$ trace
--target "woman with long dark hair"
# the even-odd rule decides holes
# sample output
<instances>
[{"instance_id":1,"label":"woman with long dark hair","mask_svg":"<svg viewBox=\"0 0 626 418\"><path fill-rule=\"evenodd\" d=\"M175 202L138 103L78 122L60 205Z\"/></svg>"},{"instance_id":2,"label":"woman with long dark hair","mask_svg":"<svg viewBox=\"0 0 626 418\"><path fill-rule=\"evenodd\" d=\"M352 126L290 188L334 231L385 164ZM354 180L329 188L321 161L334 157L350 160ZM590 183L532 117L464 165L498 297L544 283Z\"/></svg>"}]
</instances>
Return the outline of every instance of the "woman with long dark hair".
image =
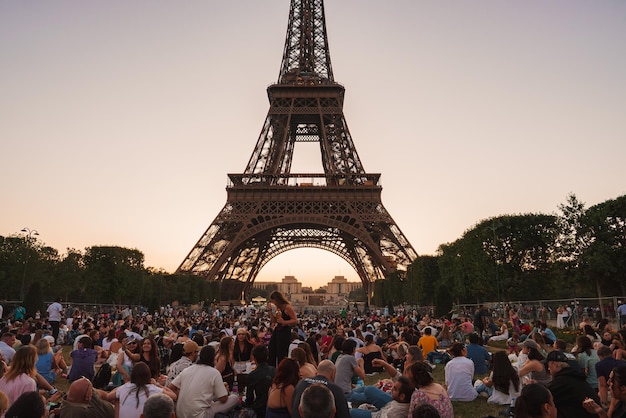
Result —
<instances>
[{"instance_id":1,"label":"woman with long dark hair","mask_svg":"<svg viewBox=\"0 0 626 418\"><path fill-rule=\"evenodd\" d=\"M520 396L516 399L515 408L515 418L557 418L557 410L551 393L544 385L536 383L532 383L525 386L522 390Z\"/></svg>"},{"instance_id":2,"label":"woman with long dark hair","mask_svg":"<svg viewBox=\"0 0 626 418\"><path fill-rule=\"evenodd\" d=\"M539 350L538 344L533 340L527 338L522 345L522 354L526 355L528 359L519 370L518 374L521 379L527 376L527 380L534 380L535 382L547 385L552 379L550 374L546 370L543 362L545 358Z\"/></svg>"},{"instance_id":3,"label":"woman with long dark hair","mask_svg":"<svg viewBox=\"0 0 626 418\"><path fill-rule=\"evenodd\" d=\"M150 335L142 341L139 361L148 365L151 373L151 377L157 380L160 378L161 372L160 358L158 354L158 349L157 344L152 335Z\"/></svg>"},{"instance_id":4,"label":"woman with long dark hair","mask_svg":"<svg viewBox=\"0 0 626 418\"><path fill-rule=\"evenodd\" d=\"M454 418L453 407L447 391L443 386L435 382L432 374L432 370L430 366L423 362L414 362L410 368L409 377L415 389L411 397L408 416L412 416L414 410L424 404L430 404L437 410L442 418Z\"/></svg>"},{"instance_id":5,"label":"woman with long dark hair","mask_svg":"<svg viewBox=\"0 0 626 418\"><path fill-rule=\"evenodd\" d=\"M506 351L496 351L493 356L493 370L490 375L481 381L477 380L475 386L478 393L485 392L489 395L488 402L501 405L510 405L512 400L519 396L521 387L520 379L516 370L511 364Z\"/></svg>"},{"instance_id":6,"label":"woman with long dark hair","mask_svg":"<svg viewBox=\"0 0 626 418\"><path fill-rule=\"evenodd\" d=\"M162 393L176 401L176 396L173 391L167 388L162 388L156 385L154 380L151 376L151 371L148 365L142 362L138 362L133 368L131 372L130 382L126 383L110 392L106 395L106 399L115 403L116 413L116 417L121 418L139 418L143 410L143 406L147 398L155 394Z\"/></svg>"},{"instance_id":7,"label":"woman with long dark hair","mask_svg":"<svg viewBox=\"0 0 626 418\"><path fill-rule=\"evenodd\" d=\"M292 412L293 396L295 387L299 380L299 366L296 360L289 358L284 358L280 363L275 373L269 392L266 413L266 418L290 418Z\"/></svg>"},{"instance_id":8,"label":"woman with long dark hair","mask_svg":"<svg viewBox=\"0 0 626 418\"><path fill-rule=\"evenodd\" d=\"M296 325L298 321L294 310L290 303L280 291L273 291L270 295L270 300L277 310L273 310L270 319L272 324L275 324L269 344L269 365L274 366L280 363L283 358L287 357L289 345L291 341L291 326Z\"/></svg>"}]
</instances>

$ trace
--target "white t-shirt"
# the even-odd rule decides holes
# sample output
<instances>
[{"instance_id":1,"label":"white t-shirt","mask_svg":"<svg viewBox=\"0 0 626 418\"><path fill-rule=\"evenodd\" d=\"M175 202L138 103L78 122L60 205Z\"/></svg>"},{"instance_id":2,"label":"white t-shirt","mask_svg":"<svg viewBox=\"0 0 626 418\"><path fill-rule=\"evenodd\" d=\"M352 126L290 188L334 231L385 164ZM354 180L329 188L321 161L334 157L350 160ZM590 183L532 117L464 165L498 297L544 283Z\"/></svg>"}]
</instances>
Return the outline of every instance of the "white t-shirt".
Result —
<instances>
[{"instance_id":1,"label":"white t-shirt","mask_svg":"<svg viewBox=\"0 0 626 418\"><path fill-rule=\"evenodd\" d=\"M48 315L48 320L51 321L61 321L61 315L63 311L63 308L61 304L57 302L55 302L50 305L49 305L47 309Z\"/></svg>"},{"instance_id":2,"label":"white t-shirt","mask_svg":"<svg viewBox=\"0 0 626 418\"><path fill-rule=\"evenodd\" d=\"M473 401L478 395L473 386L474 365L473 361L463 356L459 356L454 358L447 363L445 367L445 383L446 381L449 396L452 401Z\"/></svg>"},{"instance_id":3,"label":"white t-shirt","mask_svg":"<svg viewBox=\"0 0 626 418\"><path fill-rule=\"evenodd\" d=\"M116 389L116 397L119 401L119 418L140 418L143 411L144 404L148 397L163 392L163 389L153 384L149 384L145 387L148 389L148 396L143 389L139 389L139 397L137 398L136 384L132 383L125 383L125 384Z\"/></svg>"},{"instance_id":4,"label":"white t-shirt","mask_svg":"<svg viewBox=\"0 0 626 418\"><path fill-rule=\"evenodd\" d=\"M102 340L102 348L105 350L109 350L112 343L114 342L118 342L118 338L114 338L110 340L106 337Z\"/></svg>"},{"instance_id":5,"label":"white t-shirt","mask_svg":"<svg viewBox=\"0 0 626 418\"><path fill-rule=\"evenodd\" d=\"M192 418L202 418L207 410L211 405L214 398L219 398L228 395L227 391L219 371L212 366L195 364L183 370L174 380L170 383L180 389L176 409L176 414L179 417Z\"/></svg>"}]
</instances>

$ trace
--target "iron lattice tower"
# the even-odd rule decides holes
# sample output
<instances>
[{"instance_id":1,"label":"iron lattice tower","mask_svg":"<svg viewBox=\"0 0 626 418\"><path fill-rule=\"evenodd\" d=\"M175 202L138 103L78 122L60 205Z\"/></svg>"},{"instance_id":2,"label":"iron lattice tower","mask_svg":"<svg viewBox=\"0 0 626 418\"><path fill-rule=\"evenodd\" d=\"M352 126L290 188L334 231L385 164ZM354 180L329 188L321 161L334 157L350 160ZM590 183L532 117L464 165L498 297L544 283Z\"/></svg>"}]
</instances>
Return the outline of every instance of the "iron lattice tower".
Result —
<instances>
[{"instance_id":1,"label":"iron lattice tower","mask_svg":"<svg viewBox=\"0 0 626 418\"><path fill-rule=\"evenodd\" d=\"M369 296L372 282L396 271L405 271L417 255L382 204L381 197L380 174L366 173L357 153L343 113L344 87L334 81L328 46L323 0L292 0L285 45L278 82L267 88L270 107L255 148L243 174L228 174L227 203L178 268L177 272L203 275L209 280L237 279L244 282L247 290L264 265L274 257L288 250L305 247L324 249L341 257L349 263L359 275ZM299 174L290 172L295 142L319 142L323 174Z\"/></svg>"}]
</instances>

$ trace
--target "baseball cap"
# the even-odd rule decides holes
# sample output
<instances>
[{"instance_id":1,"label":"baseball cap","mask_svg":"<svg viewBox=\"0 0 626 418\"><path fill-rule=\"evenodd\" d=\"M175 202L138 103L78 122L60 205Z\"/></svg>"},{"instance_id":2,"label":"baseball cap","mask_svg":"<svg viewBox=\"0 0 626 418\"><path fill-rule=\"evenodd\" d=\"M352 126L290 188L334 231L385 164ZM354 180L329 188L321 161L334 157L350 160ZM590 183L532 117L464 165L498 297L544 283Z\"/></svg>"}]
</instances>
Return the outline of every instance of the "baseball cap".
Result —
<instances>
[{"instance_id":1,"label":"baseball cap","mask_svg":"<svg viewBox=\"0 0 626 418\"><path fill-rule=\"evenodd\" d=\"M565 353L564 353L560 351L556 350L549 353L548 354L546 358L546 363L551 361L568 363L568 360L566 356Z\"/></svg>"},{"instance_id":2,"label":"baseball cap","mask_svg":"<svg viewBox=\"0 0 626 418\"><path fill-rule=\"evenodd\" d=\"M186 355L190 354L194 352L199 351L199 347L197 343L196 342L192 340L187 340L183 345L183 353Z\"/></svg>"},{"instance_id":3,"label":"baseball cap","mask_svg":"<svg viewBox=\"0 0 626 418\"><path fill-rule=\"evenodd\" d=\"M53 336L49 335L47 335L43 338L45 339L52 345L56 344L55 343L55 340Z\"/></svg>"},{"instance_id":4,"label":"baseball cap","mask_svg":"<svg viewBox=\"0 0 626 418\"><path fill-rule=\"evenodd\" d=\"M522 343L522 347L530 348L534 348L538 350L539 348L538 344L533 340L531 339L527 339Z\"/></svg>"},{"instance_id":5,"label":"baseball cap","mask_svg":"<svg viewBox=\"0 0 626 418\"><path fill-rule=\"evenodd\" d=\"M131 337L130 335L126 341L126 344L129 344L134 342L138 343L142 340L138 338L137 339L135 335L131 335Z\"/></svg>"}]
</instances>

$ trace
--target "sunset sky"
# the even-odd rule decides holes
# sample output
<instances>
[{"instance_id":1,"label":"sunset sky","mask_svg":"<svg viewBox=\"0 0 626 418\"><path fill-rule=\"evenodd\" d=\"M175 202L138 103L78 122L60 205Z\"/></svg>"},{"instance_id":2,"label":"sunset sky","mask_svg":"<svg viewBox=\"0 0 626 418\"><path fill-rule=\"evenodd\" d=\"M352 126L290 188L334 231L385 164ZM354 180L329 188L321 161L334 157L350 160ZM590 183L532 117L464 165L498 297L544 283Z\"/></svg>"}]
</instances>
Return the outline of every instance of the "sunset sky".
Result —
<instances>
[{"instance_id":1,"label":"sunset sky","mask_svg":"<svg viewBox=\"0 0 626 418\"><path fill-rule=\"evenodd\" d=\"M25 227L38 230L40 240L62 252L97 245L117 245L142 250L149 266L173 272L226 203L227 173L242 173L251 155L269 106L265 88L278 80L289 10L289 0L199 1L110 0L104 1L0 1L0 235L14 235ZM482 219L504 214L555 213L571 191L588 207L626 193L626 2L577 0L517 1L326 0L326 18L335 80L347 87L344 113L362 163L369 173L382 173L383 203L419 254L434 254L440 244L453 241ZM339 274L358 281L357 274L339 257L321 250L299 249L282 254L267 264L256 280L278 280L292 274L306 285L320 286ZM323 172L318 144L296 144L293 172Z\"/></svg>"}]
</instances>

